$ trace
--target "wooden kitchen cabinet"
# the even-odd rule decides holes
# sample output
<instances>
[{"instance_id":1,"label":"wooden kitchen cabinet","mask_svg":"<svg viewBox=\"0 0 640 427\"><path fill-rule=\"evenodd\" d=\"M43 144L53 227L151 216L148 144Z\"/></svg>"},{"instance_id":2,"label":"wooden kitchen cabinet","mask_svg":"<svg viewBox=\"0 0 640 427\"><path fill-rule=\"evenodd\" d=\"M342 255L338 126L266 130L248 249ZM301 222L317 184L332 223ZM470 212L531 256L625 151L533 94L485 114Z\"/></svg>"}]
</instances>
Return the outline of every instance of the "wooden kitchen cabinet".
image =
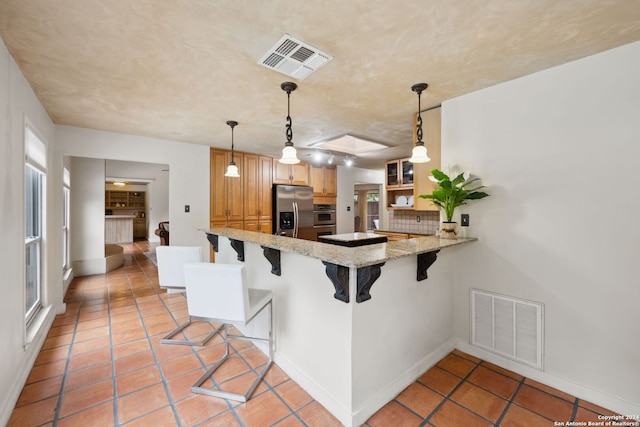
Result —
<instances>
[{"instance_id":1,"label":"wooden kitchen cabinet","mask_svg":"<svg viewBox=\"0 0 640 427\"><path fill-rule=\"evenodd\" d=\"M407 199L413 195L414 171L414 164L410 162L408 159L399 159L386 162L385 167L387 202L387 209L398 209L413 210L414 206L394 207L390 205L396 204L398 196L403 196Z\"/></svg>"},{"instance_id":2,"label":"wooden kitchen cabinet","mask_svg":"<svg viewBox=\"0 0 640 427\"><path fill-rule=\"evenodd\" d=\"M268 234L272 234L272 222L269 220L254 220L252 221L244 221L244 230L249 231L259 232Z\"/></svg>"},{"instance_id":3,"label":"wooden kitchen cabinet","mask_svg":"<svg viewBox=\"0 0 640 427\"><path fill-rule=\"evenodd\" d=\"M137 191L123 191L105 190L105 209L138 209L145 210L145 192Z\"/></svg>"},{"instance_id":4,"label":"wooden kitchen cabinet","mask_svg":"<svg viewBox=\"0 0 640 427\"><path fill-rule=\"evenodd\" d=\"M433 190L437 188L437 184L428 179L432 169L441 169L441 107L421 112L423 123L423 141L426 147L430 161L425 163L412 163L405 159L393 160L385 163L385 167L387 203L387 210L397 209L406 210L430 211L439 210L430 200L419 198L420 194L431 194ZM409 197L413 195L413 206L399 207L394 207L390 204L395 204L399 196ZM417 113L414 117L414 130L417 119ZM414 145L416 137L414 133Z\"/></svg>"},{"instance_id":5,"label":"wooden kitchen cabinet","mask_svg":"<svg viewBox=\"0 0 640 427\"><path fill-rule=\"evenodd\" d=\"M243 158L243 169L242 169L244 201L244 218L245 222L250 221L257 226L264 222L270 222L272 213L272 194L271 187L273 158L269 157L252 154L244 153Z\"/></svg>"},{"instance_id":6,"label":"wooden kitchen cabinet","mask_svg":"<svg viewBox=\"0 0 640 427\"><path fill-rule=\"evenodd\" d=\"M390 241L396 241L409 239L410 236L409 233L394 232L386 231L375 230L373 233L387 236L389 242Z\"/></svg>"},{"instance_id":7,"label":"wooden kitchen cabinet","mask_svg":"<svg viewBox=\"0 0 640 427\"><path fill-rule=\"evenodd\" d=\"M222 221L210 221L210 228L227 227L234 229L243 230L244 228L244 221L232 221L224 220ZM213 251L213 247L209 244L209 256L210 262L215 262L215 252Z\"/></svg>"},{"instance_id":8,"label":"wooden kitchen cabinet","mask_svg":"<svg viewBox=\"0 0 640 427\"><path fill-rule=\"evenodd\" d=\"M386 183L387 188L408 187L412 187L414 183L414 164L410 162L408 158L406 159L401 159L389 161L385 163Z\"/></svg>"},{"instance_id":9,"label":"wooden kitchen cabinet","mask_svg":"<svg viewBox=\"0 0 640 427\"><path fill-rule=\"evenodd\" d=\"M147 225L146 218L134 218L133 223L133 235L134 239L139 238L143 239L147 238Z\"/></svg>"},{"instance_id":10,"label":"wooden kitchen cabinet","mask_svg":"<svg viewBox=\"0 0 640 427\"><path fill-rule=\"evenodd\" d=\"M275 184L304 185L309 185L310 181L310 171L309 164L305 162L301 162L297 164L281 164L277 158L273 158L273 178L272 182Z\"/></svg>"},{"instance_id":11,"label":"wooden kitchen cabinet","mask_svg":"<svg viewBox=\"0 0 640 427\"><path fill-rule=\"evenodd\" d=\"M424 211L431 210L440 210L428 199L421 199L418 195L425 194L431 194L437 187L437 183L432 182L429 178L432 169L441 169L441 108L439 107L422 112L421 115L423 122L423 141L425 144L430 161L426 163L418 163L414 164L414 184L413 188L414 202L414 210L420 210ZM417 118L417 113L414 117L414 128ZM416 138L414 133L414 143Z\"/></svg>"},{"instance_id":12,"label":"wooden kitchen cabinet","mask_svg":"<svg viewBox=\"0 0 640 427\"><path fill-rule=\"evenodd\" d=\"M314 196L337 197L337 169L335 166L331 167L327 166L314 166L312 165L310 169L311 173L311 177L310 184L313 188Z\"/></svg>"},{"instance_id":13,"label":"wooden kitchen cabinet","mask_svg":"<svg viewBox=\"0 0 640 427\"><path fill-rule=\"evenodd\" d=\"M396 209L413 210L414 206L409 206L395 207L390 205L397 203L398 197L403 196L408 200L410 196L413 196L414 170L414 164L407 159L399 159L386 162L385 167L385 173L387 201L387 209Z\"/></svg>"},{"instance_id":14,"label":"wooden kitchen cabinet","mask_svg":"<svg viewBox=\"0 0 640 427\"><path fill-rule=\"evenodd\" d=\"M212 149L210 151L210 221L219 223L228 224L232 222L238 222L242 223L244 214L243 179L242 175L238 178L223 176L231 159L231 151ZM243 170L243 153L234 153L234 160L240 171Z\"/></svg>"}]
</instances>

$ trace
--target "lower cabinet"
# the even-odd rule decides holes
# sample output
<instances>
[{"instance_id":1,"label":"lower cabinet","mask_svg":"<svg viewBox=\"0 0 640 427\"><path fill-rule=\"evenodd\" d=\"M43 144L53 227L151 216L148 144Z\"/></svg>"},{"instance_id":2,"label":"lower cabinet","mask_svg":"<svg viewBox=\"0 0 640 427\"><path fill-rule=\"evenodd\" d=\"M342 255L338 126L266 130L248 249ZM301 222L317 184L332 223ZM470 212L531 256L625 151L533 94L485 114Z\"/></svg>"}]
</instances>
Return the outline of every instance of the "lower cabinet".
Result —
<instances>
[{"instance_id":1,"label":"lower cabinet","mask_svg":"<svg viewBox=\"0 0 640 427\"><path fill-rule=\"evenodd\" d=\"M390 232L377 230L373 233L387 236L388 240L389 241L393 241L404 240L409 239L409 233L394 232Z\"/></svg>"},{"instance_id":2,"label":"lower cabinet","mask_svg":"<svg viewBox=\"0 0 640 427\"><path fill-rule=\"evenodd\" d=\"M147 227L146 218L135 218L133 221L133 235L134 239L138 238L142 238L143 239L147 238Z\"/></svg>"},{"instance_id":3,"label":"lower cabinet","mask_svg":"<svg viewBox=\"0 0 640 427\"><path fill-rule=\"evenodd\" d=\"M259 232L269 234L271 234L272 230L272 225L271 221L263 221L265 220L257 221L250 221L244 220L244 230L248 231Z\"/></svg>"}]
</instances>

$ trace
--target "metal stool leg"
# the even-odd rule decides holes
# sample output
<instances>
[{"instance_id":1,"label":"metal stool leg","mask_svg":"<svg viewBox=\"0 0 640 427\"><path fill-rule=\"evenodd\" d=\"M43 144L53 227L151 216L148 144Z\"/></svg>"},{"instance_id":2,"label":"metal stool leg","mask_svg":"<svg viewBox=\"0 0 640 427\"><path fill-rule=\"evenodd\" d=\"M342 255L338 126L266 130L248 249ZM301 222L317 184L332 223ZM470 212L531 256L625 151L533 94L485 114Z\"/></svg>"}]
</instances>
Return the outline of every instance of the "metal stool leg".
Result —
<instances>
[{"instance_id":1,"label":"metal stool leg","mask_svg":"<svg viewBox=\"0 0 640 427\"><path fill-rule=\"evenodd\" d=\"M181 340L175 339L171 339L172 337L181 332L192 323L192 318L190 315L188 321L172 331L161 340L162 345L163 344L190 345L191 346L203 346L210 340L222 329L223 325L218 326L213 332L209 333L206 337L199 341Z\"/></svg>"},{"instance_id":2,"label":"metal stool leg","mask_svg":"<svg viewBox=\"0 0 640 427\"><path fill-rule=\"evenodd\" d=\"M273 350L272 333L273 317L272 302L270 301L257 313L260 313L265 307L269 306L270 315L269 320L269 338L247 337L228 334L229 325L225 324L225 353L191 388L192 393L204 394L212 396L244 402L248 401L261 381L273 362ZM210 378L213 374L229 357L229 336L234 338L250 340L267 341L269 346L269 359L258 375L256 379L245 394L227 392L217 389L211 389L201 386L206 380Z\"/></svg>"}]
</instances>

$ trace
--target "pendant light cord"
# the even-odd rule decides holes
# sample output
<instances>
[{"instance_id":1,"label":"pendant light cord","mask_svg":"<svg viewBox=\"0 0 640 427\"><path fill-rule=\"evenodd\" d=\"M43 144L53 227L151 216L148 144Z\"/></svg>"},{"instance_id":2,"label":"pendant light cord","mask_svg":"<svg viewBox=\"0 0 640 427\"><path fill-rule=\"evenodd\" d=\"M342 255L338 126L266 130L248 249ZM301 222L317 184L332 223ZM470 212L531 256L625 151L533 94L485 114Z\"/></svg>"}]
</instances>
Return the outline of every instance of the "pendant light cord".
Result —
<instances>
[{"instance_id":1,"label":"pendant light cord","mask_svg":"<svg viewBox=\"0 0 640 427\"><path fill-rule=\"evenodd\" d=\"M287 89L288 105L288 113L286 119L287 122L286 127L286 132L287 144L292 144L292 135L293 137L292 128L292 119L290 115L290 95L291 91Z\"/></svg>"},{"instance_id":2,"label":"pendant light cord","mask_svg":"<svg viewBox=\"0 0 640 427\"><path fill-rule=\"evenodd\" d=\"M423 134L422 126L421 109L421 105L420 100L421 96L421 92L419 92L418 95L419 104L418 107L417 128L416 130L417 142L419 144L423 144L422 140Z\"/></svg>"}]
</instances>

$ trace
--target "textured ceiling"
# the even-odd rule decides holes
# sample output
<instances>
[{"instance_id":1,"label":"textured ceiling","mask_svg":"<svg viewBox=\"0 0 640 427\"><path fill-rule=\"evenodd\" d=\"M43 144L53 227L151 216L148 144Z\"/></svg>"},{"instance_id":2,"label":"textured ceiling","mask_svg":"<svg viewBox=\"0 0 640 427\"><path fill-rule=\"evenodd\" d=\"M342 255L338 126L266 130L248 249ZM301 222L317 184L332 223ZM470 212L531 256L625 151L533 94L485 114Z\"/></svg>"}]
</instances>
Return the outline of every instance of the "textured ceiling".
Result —
<instances>
[{"instance_id":1,"label":"textured ceiling","mask_svg":"<svg viewBox=\"0 0 640 427\"><path fill-rule=\"evenodd\" d=\"M225 121L236 120L240 123L233 133L237 150L278 155L285 140L286 95L279 84L290 79L299 85L291 95L291 115L293 119L293 141L299 149L318 141L345 134L366 138L391 146L356 160L358 166L374 167L383 160L410 155L412 137L412 114L417 110L417 98L410 88L413 83L427 82L430 86L422 95L423 110L457 96L625 44L640 40L640 2L636 0L393 0L132 0L0 0L0 35L54 123L230 148L230 131ZM334 56L333 60L300 82L255 63L285 32Z\"/></svg>"}]
</instances>

